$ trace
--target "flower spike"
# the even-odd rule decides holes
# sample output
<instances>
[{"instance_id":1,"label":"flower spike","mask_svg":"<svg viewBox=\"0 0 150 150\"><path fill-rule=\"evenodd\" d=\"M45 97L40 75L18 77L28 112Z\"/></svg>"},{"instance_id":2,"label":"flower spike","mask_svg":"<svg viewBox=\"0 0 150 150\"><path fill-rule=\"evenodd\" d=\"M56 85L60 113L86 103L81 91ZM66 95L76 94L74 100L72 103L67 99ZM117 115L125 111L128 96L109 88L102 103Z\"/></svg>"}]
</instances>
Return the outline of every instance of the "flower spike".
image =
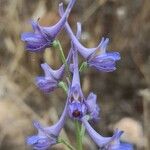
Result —
<instances>
[{"instance_id":1,"label":"flower spike","mask_svg":"<svg viewBox=\"0 0 150 150\"><path fill-rule=\"evenodd\" d=\"M32 26L34 32L30 32L24 33L21 35L21 40L25 42L26 44L26 50L33 52L43 51L46 48L51 46L53 41L54 41L59 32L61 31L65 24L72 8L76 0L70 0L70 3L69 3L67 8L64 14L60 20L55 25L48 27L43 27L39 25L38 21L36 22L33 21L31 22Z\"/></svg>"},{"instance_id":2,"label":"flower spike","mask_svg":"<svg viewBox=\"0 0 150 150\"><path fill-rule=\"evenodd\" d=\"M39 150L46 150L52 146L53 145L57 143L57 140L61 130L63 127L64 126L67 115L68 103L68 101L67 101L63 112L58 122L55 124L49 127L43 127L40 123L36 121L35 123L34 121L34 127L38 130L38 134L33 136L28 137L27 140L27 144L33 147L34 149Z\"/></svg>"}]
</instances>

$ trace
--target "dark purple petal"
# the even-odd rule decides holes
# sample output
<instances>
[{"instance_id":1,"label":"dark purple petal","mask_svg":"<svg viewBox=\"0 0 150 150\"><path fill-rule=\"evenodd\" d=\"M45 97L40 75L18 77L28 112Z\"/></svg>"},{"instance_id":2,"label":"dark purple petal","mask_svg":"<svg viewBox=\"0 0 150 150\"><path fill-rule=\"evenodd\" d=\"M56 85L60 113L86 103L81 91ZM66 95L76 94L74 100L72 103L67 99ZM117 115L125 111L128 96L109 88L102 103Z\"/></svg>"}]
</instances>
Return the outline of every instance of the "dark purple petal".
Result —
<instances>
[{"instance_id":1,"label":"dark purple petal","mask_svg":"<svg viewBox=\"0 0 150 150\"><path fill-rule=\"evenodd\" d=\"M73 119L80 119L86 114L87 110L86 105L82 102L71 102L73 103L69 103L69 116Z\"/></svg>"}]
</instances>

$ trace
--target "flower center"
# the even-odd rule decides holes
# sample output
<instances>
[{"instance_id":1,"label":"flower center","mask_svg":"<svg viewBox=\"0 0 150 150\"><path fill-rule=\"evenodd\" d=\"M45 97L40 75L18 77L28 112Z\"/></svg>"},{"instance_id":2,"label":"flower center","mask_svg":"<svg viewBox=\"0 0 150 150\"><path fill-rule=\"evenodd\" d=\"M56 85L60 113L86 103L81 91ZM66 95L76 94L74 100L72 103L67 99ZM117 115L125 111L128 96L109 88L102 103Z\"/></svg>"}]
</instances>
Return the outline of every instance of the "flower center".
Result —
<instances>
[{"instance_id":1,"label":"flower center","mask_svg":"<svg viewBox=\"0 0 150 150\"><path fill-rule=\"evenodd\" d=\"M81 113L81 112L76 109L77 110L73 111L72 115L76 118L79 117L80 117Z\"/></svg>"}]
</instances>

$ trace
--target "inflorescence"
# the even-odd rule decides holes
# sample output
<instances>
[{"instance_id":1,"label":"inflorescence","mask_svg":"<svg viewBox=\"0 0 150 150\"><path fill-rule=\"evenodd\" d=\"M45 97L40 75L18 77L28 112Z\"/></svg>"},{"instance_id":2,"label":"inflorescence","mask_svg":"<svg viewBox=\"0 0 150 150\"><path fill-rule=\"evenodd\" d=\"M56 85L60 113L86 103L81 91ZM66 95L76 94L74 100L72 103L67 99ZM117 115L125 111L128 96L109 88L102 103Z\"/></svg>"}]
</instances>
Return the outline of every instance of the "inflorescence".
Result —
<instances>
[{"instance_id":1,"label":"inflorescence","mask_svg":"<svg viewBox=\"0 0 150 150\"><path fill-rule=\"evenodd\" d=\"M73 32L70 26L67 21L69 15L74 4L76 0L70 0L65 12L62 3L59 6L59 14L61 18L54 26L46 27L40 26L38 21L31 21L33 32L23 33L20 39L25 42L27 51L34 52L44 51L47 47L53 47L60 50L61 57L63 64L58 70L54 70L46 63L41 64L41 68L44 70L44 75L36 77L35 81L38 88L44 92L49 93L60 87L65 91L67 95L65 107L63 112L59 120L54 125L47 127L43 127L40 123L36 121L33 123L35 128L38 130L38 134L31 136L27 138L27 144L33 147L33 149L40 150L45 150L49 149L54 145L60 143L65 144L68 148L73 150L75 148L59 137L59 135L68 117L74 121L76 126L77 138L77 150L82 150L82 139L84 136L84 128L91 138L93 140L100 150L132 150L132 145L128 144L124 144L120 142L120 138L123 133L123 131L116 129L111 137L103 137L93 129L89 122L92 120L97 122L99 119L100 108L97 104L97 96L92 91L86 98L83 93L80 82L80 78L79 74L86 68L91 67L95 68L97 71L106 72L113 72L116 68L116 61L120 60L120 54L117 52L107 52L107 46L109 42L109 38L103 38L100 42L97 47L93 48L87 48L83 46L80 42L81 30L81 23L77 23L77 31L76 36ZM56 38L63 28L64 28L70 39L71 43L71 47L68 54L67 58L64 56L62 48L59 41ZM79 66L78 57L79 53L84 59L84 61L81 66ZM63 81L65 75L67 79L67 82Z\"/></svg>"}]
</instances>

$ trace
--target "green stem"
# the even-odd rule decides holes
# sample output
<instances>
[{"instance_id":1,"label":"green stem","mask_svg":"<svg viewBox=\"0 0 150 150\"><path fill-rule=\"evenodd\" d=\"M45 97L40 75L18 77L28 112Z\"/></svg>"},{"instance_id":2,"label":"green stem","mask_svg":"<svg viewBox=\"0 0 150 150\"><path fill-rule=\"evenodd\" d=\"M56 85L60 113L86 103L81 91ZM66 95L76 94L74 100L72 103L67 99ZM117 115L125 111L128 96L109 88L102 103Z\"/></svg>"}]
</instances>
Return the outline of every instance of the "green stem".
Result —
<instances>
[{"instance_id":1,"label":"green stem","mask_svg":"<svg viewBox=\"0 0 150 150\"><path fill-rule=\"evenodd\" d=\"M61 58L63 63L67 66L68 66L66 60L62 47L59 41L57 40L59 51L60 49Z\"/></svg>"},{"instance_id":2,"label":"green stem","mask_svg":"<svg viewBox=\"0 0 150 150\"><path fill-rule=\"evenodd\" d=\"M53 43L53 47L56 48L58 48L60 52L61 59L63 63L63 65L64 63L69 77L70 79L70 74L69 67L66 60L62 47L59 40L55 40Z\"/></svg>"},{"instance_id":3,"label":"green stem","mask_svg":"<svg viewBox=\"0 0 150 150\"><path fill-rule=\"evenodd\" d=\"M82 144L83 143L83 139L85 134L85 128L83 124L81 125L81 129L80 134L82 142L81 140Z\"/></svg>"},{"instance_id":4,"label":"green stem","mask_svg":"<svg viewBox=\"0 0 150 150\"><path fill-rule=\"evenodd\" d=\"M87 69L87 62L83 62L80 67L79 70L79 72L81 72Z\"/></svg>"},{"instance_id":5,"label":"green stem","mask_svg":"<svg viewBox=\"0 0 150 150\"><path fill-rule=\"evenodd\" d=\"M63 139L59 139L58 143L62 143L62 144L66 145L69 150L74 150L76 149L67 142L67 141Z\"/></svg>"},{"instance_id":6,"label":"green stem","mask_svg":"<svg viewBox=\"0 0 150 150\"><path fill-rule=\"evenodd\" d=\"M58 85L59 87L63 89L66 94L68 90L68 87L66 83L62 81L60 81Z\"/></svg>"},{"instance_id":7,"label":"green stem","mask_svg":"<svg viewBox=\"0 0 150 150\"><path fill-rule=\"evenodd\" d=\"M80 133L81 129L80 131L80 124L78 120L75 120L76 136L77 146L77 150L82 150L82 137Z\"/></svg>"}]
</instances>

